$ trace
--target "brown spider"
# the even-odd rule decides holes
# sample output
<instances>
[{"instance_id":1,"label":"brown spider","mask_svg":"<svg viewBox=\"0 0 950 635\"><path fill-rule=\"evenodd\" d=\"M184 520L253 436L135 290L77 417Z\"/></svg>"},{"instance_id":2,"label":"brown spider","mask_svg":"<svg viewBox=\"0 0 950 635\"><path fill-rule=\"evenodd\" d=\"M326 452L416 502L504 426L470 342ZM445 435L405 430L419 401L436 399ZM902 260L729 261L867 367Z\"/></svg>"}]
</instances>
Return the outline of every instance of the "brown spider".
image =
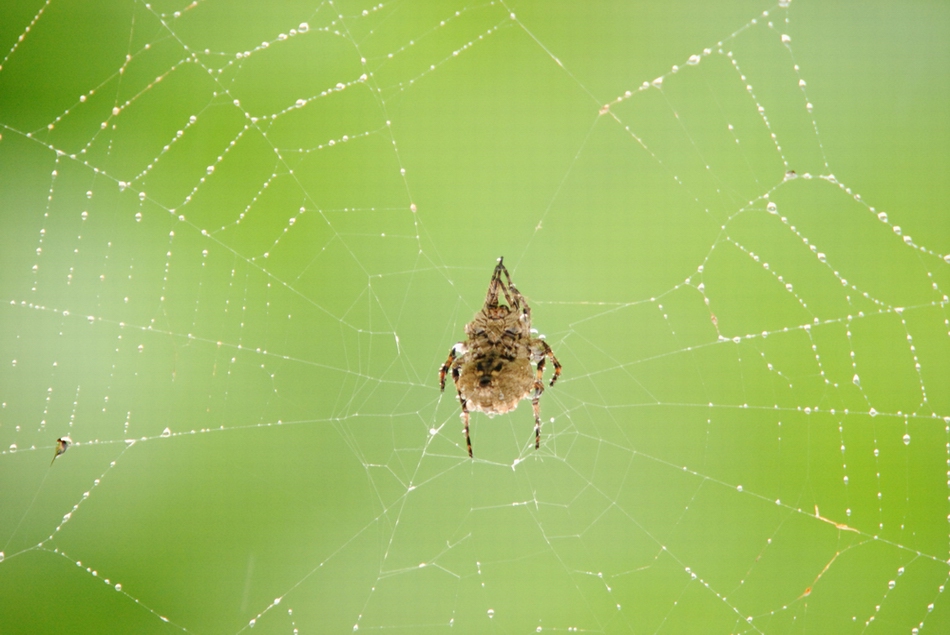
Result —
<instances>
[{"instance_id":1,"label":"brown spider","mask_svg":"<svg viewBox=\"0 0 950 635\"><path fill-rule=\"evenodd\" d=\"M531 337L530 309L525 299L512 283L508 272L503 265L503 258L499 258L498 264L494 270L483 307L465 327L466 340L453 346L439 373L440 389L444 391L446 373L451 371L461 405L468 453L472 458L472 448L469 432L470 411L480 411L492 416L514 410L520 400L531 398L535 422L536 450L540 445L540 426L539 398L543 390L542 375L545 365L545 357L550 357L555 369L550 385L554 385L561 372L561 367L548 344L543 339ZM499 305L499 290L503 293L508 306ZM531 362L536 363L536 371L532 369Z\"/></svg>"}]
</instances>

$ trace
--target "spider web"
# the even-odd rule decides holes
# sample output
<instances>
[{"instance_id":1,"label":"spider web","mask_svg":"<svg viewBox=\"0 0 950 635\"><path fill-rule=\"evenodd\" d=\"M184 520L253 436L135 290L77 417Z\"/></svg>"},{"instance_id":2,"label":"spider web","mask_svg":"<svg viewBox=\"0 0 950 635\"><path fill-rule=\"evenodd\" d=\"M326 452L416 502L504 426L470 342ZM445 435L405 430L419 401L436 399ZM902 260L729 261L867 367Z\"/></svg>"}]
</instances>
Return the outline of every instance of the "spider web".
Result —
<instances>
[{"instance_id":1,"label":"spider web","mask_svg":"<svg viewBox=\"0 0 950 635\"><path fill-rule=\"evenodd\" d=\"M0 290L0 617L5 632L451 632L944 632L947 628L950 336L945 9L804 2L646 7L504 1L283 3L266 11L247 2L48 2L5 5L0 23L0 192L3 202ZM542 447L535 452L531 406L493 419L472 415L473 462L466 455L456 398L438 392L437 369L480 304L497 257L503 257L565 373L541 398ZM74 444L50 466L58 436Z\"/></svg>"}]
</instances>

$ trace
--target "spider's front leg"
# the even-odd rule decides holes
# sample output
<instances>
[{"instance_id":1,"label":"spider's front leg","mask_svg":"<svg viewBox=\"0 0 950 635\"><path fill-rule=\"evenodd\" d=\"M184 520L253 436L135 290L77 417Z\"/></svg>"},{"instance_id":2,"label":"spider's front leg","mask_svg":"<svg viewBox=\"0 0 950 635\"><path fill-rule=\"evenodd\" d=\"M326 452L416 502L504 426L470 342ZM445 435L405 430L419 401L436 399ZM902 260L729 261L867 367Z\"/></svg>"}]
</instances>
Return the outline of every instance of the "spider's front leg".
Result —
<instances>
[{"instance_id":1,"label":"spider's front leg","mask_svg":"<svg viewBox=\"0 0 950 635\"><path fill-rule=\"evenodd\" d=\"M507 297L508 292L501 281L501 274L503 270L507 276L507 271L503 265L503 258L499 258L498 264L493 272L486 297L484 306L489 308L498 306L499 286Z\"/></svg>"},{"instance_id":2,"label":"spider's front leg","mask_svg":"<svg viewBox=\"0 0 950 635\"><path fill-rule=\"evenodd\" d=\"M499 264L504 275L507 281L507 289L502 283L502 287L507 302L513 310L521 313L521 319L530 327L530 309L523 295L517 289L513 283L507 270Z\"/></svg>"}]
</instances>

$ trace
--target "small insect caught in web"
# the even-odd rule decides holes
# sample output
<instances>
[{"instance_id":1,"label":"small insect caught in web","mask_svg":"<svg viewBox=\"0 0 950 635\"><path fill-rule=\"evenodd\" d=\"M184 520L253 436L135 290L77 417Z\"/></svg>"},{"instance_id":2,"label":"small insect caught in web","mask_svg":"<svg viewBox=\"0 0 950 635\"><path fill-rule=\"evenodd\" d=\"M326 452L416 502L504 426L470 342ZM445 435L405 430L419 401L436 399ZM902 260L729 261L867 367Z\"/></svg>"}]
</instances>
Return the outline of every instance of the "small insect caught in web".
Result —
<instances>
[{"instance_id":1,"label":"small insect caught in web","mask_svg":"<svg viewBox=\"0 0 950 635\"><path fill-rule=\"evenodd\" d=\"M521 399L532 399L535 423L535 449L540 448L540 420L539 399L544 389L542 378L546 359L550 358L555 370L549 385L554 385L561 372L561 365L544 339L532 337L530 309L525 299L512 283L509 273L503 264L503 257L499 259L491 279L483 307L465 327L466 340L454 345L439 372L440 389L444 391L446 375L450 372L461 404L468 455L473 456L469 430L470 412L477 411L493 416L514 410ZM504 296L507 306L499 303L499 294Z\"/></svg>"},{"instance_id":2,"label":"small insect caught in web","mask_svg":"<svg viewBox=\"0 0 950 635\"><path fill-rule=\"evenodd\" d=\"M69 436L65 436L57 439L55 453L50 465L52 465L56 458L65 453L68 448L72 443L72 441Z\"/></svg>"}]
</instances>

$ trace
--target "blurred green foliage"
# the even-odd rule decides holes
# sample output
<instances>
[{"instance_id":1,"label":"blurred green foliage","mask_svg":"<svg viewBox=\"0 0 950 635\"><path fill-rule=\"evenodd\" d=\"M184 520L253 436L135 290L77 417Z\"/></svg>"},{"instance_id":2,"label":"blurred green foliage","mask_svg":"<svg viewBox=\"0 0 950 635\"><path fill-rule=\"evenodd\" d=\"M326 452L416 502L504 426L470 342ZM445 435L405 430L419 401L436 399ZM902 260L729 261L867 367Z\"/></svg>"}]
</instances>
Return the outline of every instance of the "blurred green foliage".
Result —
<instances>
[{"instance_id":1,"label":"blurred green foliage","mask_svg":"<svg viewBox=\"0 0 950 635\"><path fill-rule=\"evenodd\" d=\"M83 2L11 2L0 14L0 328L0 630L5 633L342 632L356 628L430 632L588 631L649 633L942 632L950 628L947 600L948 304L948 9L940 3L753 2L711 3L429 2L355 3ZM533 319L564 365L563 378L542 396L542 448L535 452L530 406L494 419L473 415L474 462L467 459L454 391L438 392L437 369L480 304L499 255L531 304ZM57 437L69 434L75 444L49 467Z\"/></svg>"}]
</instances>

